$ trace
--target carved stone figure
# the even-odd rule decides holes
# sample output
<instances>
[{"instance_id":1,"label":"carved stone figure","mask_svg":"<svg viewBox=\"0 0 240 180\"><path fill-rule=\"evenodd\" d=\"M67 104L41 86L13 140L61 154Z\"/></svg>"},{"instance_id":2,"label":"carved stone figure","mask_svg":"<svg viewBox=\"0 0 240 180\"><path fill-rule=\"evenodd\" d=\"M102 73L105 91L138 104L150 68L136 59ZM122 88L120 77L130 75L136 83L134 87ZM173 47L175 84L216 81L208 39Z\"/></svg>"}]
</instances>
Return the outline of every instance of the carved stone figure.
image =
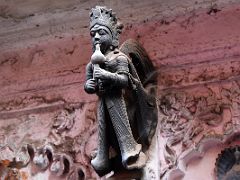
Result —
<instances>
[{"instance_id":1,"label":"carved stone figure","mask_svg":"<svg viewBox=\"0 0 240 180\"><path fill-rule=\"evenodd\" d=\"M118 38L123 26L117 19L112 10L105 7L97 6L91 10L90 17L90 34L92 38L93 49L94 51L90 61L86 67L86 76L85 91L90 94L96 93L99 97L99 101L97 113L97 117L99 125L98 131L99 131L98 149L96 155L92 160L91 163L96 172L101 176L110 171L110 162L109 150L110 146L114 148L116 152L120 155L123 167L127 169L139 169L145 166L147 158L144 153L148 146L155 131L157 120L157 115L156 102L154 96L156 86L150 87L148 91L153 91L151 96L143 85L156 84L156 76L154 76L154 69L145 52L136 41L126 41L119 50L119 43Z\"/></svg>"}]
</instances>

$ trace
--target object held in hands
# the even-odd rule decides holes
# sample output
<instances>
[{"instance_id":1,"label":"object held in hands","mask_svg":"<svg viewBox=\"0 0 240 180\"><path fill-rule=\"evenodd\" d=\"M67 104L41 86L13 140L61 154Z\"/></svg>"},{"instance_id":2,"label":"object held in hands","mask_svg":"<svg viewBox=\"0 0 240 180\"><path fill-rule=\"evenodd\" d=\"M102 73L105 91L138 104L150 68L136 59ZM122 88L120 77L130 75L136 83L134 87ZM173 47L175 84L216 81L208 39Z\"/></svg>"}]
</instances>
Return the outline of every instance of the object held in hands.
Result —
<instances>
[{"instance_id":1,"label":"object held in hands","mask_svg":"<svg viewBox=\"0 0 240 180\"><path fill-rule=\"evenodd\" d=\"M95 50L91 57L91 62L93 65L94 66L93 79L96 80L95 76L94 78L95 71L97 68L101 68L100 67L99 65L104 63L106 59L106 58L102 53L100 50L100 45L99 43L95 45Z\"/></svg>"}]
</instances>

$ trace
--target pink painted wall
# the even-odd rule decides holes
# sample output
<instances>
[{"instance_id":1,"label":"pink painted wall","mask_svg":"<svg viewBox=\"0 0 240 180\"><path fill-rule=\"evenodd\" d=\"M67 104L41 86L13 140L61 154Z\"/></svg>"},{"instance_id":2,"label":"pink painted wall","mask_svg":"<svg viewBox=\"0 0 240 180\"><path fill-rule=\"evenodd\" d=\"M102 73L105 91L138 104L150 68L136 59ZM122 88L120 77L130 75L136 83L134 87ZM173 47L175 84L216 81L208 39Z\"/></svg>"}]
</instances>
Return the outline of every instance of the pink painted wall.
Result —
<instances>
[{"instance_id":1,"label":"pink painted wall","mask_svg":"<svg viewBox=\"0 0 240 180\"><path fill-rule=\"evenodd\" d=\"M240 27L240 5L237 1L194 1L190 0L165 2L159 1L134 2L120 1L105 2L92 1L79 3L73 0L68 2L62 1L49 3L37 0L33 2L17 1L18 7L6 2L0 4L0 77L0 144L4 147L0 156L0 160L6 160L13 161L13 157L18 155L19 149L26 144L30 144L36 149L35 156L40 148L49 143L56 147L52 153L54 157L62 154L70 158L71 170L66 174L61 175L61 170L57 173L50 172L51 163L42 171L31 162L27 167L20 170L20 176L26 175L28 179L36 179L41 176L49 179L73 178L80 169L86 178L98 178L90 166L91 153L96 146L96 127L95 104L97 97L88 95L83 90L85 67L91 55L91 47L88 32L88 16L89 8L101 2L114 9L125 25L125 29L121 38L121 42L129 38L137 39L144 47L158 70L158 93L160 133L159 149L161 173L175 161L179 162L168 170L164 178L174 178L179 174L185 173L184 179L214 179L214 169L216 158L223 149L230 146L225 142L232 141L231 137L239 132L239 107L240 43L239 31ZM0 172L6 177L6 163ZM199 154L203 155L200 159L194 160ZM163 102L170 104L168 110ZM166 145L170 147L171 151L166 151ZM31 175L32 168L37 170ZM177 129L182 125L184 129ZM24 157L28 157L27 152Z\"/></svg>"}]
</instances>

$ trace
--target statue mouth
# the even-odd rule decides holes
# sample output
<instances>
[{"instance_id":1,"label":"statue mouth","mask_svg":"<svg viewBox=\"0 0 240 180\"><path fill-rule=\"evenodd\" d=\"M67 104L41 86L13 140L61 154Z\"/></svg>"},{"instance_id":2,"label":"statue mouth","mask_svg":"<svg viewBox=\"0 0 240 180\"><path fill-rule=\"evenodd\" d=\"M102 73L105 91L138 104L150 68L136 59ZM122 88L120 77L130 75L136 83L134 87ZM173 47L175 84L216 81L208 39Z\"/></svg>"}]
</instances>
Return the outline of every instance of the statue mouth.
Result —
<instances>
[{"instance_id":1,"label":"statue mouth","mask_svg":"<svg viewBox=\"0 0 240 180\"><path fill-rule=\"evenodd\" d=\"M102 44L98 41L94 42L95 47L98 43L100 45Z\"/></svg>"}]
</instances>

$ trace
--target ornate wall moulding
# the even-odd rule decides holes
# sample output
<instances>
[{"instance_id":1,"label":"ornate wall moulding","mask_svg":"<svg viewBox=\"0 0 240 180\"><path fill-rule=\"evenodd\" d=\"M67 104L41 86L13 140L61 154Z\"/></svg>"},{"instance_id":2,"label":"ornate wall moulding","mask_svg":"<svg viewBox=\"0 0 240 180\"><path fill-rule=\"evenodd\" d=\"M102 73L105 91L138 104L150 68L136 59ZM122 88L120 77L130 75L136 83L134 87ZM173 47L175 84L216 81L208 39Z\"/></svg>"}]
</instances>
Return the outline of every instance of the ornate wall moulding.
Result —
<instances>
[{"instance_id":1,"label":"ornate wall moulding","mask_svg":"<svg viewBox=\"0 0 240 180\"><path fill-rule=\"evenodd\" d=\"M0 137L0 179L5 178L14 177L34 179L42 178L49 179L68 179L70 180L96 178L96 174L92 173L92 170L89 164L91 156L91 152L94 147L94 139L96 132L96 127L94 124L96 118L94 113L95 105L94 103L89 103L77 108L74 107L62 109L50 113L26 115L13 119L14 123L2 127ZM18 136L13 136L15 132Z\"/></svg>"},{"instance_id":2,"label":"ornate wall moulding","mask_svg":"<svg viewBox=\"0 0 240 180\"><path fill-rule=\"evenodd\" d=\"M54 176L65 179L69 180L80 179L85 179L87 175L86 169L80 164L73 162L73 157L65 153L60 153L51 145L46 145L40 148L35 148L33 145L27 144L20 148L16 155L10 154L3 149L7 150L7 147L2 149L1 150L0 165L0 169L1 178L5 178L16 177L16 179L24 179L24 177L34 178L34 176L47 170L54 178ZM27 168L31 169L31 174L28 174ZM3 156L4 153L7 156Z\"/></svg>"},{"instance_id":3,"label":"ornate wall moulding","mask_svg":"<svg viewBox=\"0 0 240 180\"><path fill-rule=\"evenodd\" d=\"M240 96L238 82L232 82L222 86L212 85L207 85L198 89L202 93L194 93L194 88L186 90L178 91L171 90L166 93L162 92L159 98L159 106L160 138L160 149L164 149L160 153L161 162L160 171L160 177L164 179L173 179L183 177L187 170L188 164L189 166L194 159L202 159L207 151L212 148L220 145L223 146L230 142L234 142L238 136L240 131L239 120L239 106L234 100Z\"/></svg>"}]
</instances>

